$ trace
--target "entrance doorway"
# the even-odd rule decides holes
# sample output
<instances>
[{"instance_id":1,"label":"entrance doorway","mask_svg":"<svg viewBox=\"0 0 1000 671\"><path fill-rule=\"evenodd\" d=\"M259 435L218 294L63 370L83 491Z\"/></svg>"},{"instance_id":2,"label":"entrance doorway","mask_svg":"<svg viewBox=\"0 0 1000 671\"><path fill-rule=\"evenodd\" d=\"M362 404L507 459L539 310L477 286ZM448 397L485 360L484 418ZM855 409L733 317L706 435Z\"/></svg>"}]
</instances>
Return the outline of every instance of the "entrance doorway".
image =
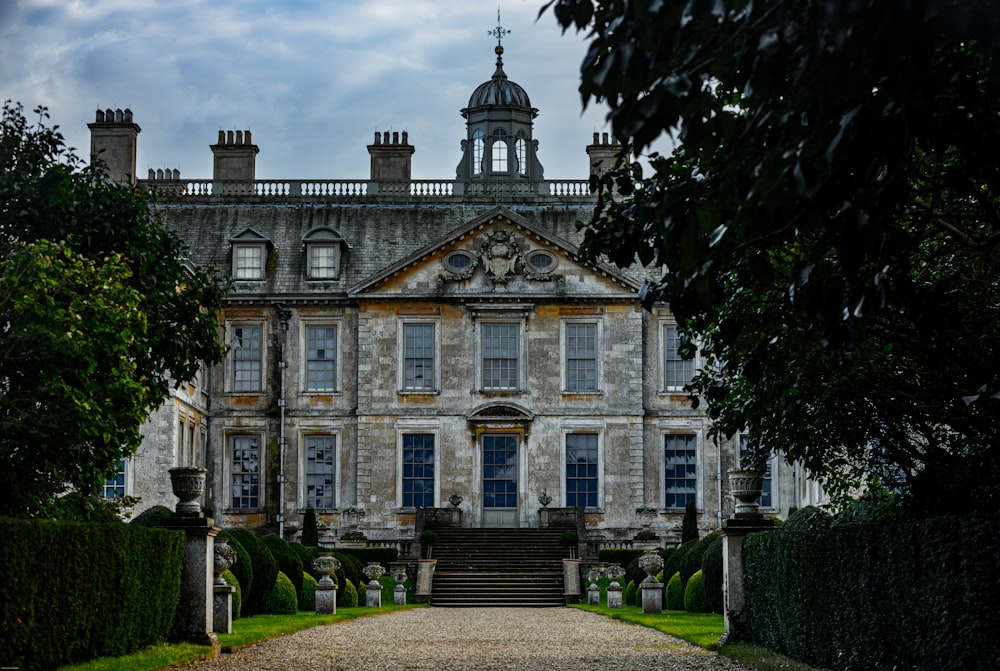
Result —
<instances>
[{"instance_id":1,"label":"entrance doorway","mask_svg":"<svg viewBox=\"0 0 1000 671\"><path fill-rule=\"evenodd\" d=\"M482 436L483 464L482 476L483 508L482 523L484 527L518 527L518 435L502 435L486 435Z\"/></svg>"}]
</instances>

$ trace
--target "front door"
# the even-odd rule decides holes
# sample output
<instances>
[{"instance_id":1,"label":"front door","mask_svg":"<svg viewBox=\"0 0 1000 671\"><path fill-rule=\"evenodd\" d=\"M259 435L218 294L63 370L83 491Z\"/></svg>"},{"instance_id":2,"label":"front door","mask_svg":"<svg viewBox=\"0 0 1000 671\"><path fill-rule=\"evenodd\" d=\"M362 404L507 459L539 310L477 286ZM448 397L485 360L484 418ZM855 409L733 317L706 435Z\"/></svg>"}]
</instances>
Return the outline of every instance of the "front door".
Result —
<instances>
[{"instance_id":1,"label":"front door","mask_svg":"<svg viewBox=\"0 0 1000 671\"><path fill-rule=\"evenodd\" d=\"M516 527L518 523L517 503L518 499L518 437L514 435L485 435L482 442L483 454L482 462L483 466L482 478L483 496L483 527Z\"/></svg>"}]
</instances>

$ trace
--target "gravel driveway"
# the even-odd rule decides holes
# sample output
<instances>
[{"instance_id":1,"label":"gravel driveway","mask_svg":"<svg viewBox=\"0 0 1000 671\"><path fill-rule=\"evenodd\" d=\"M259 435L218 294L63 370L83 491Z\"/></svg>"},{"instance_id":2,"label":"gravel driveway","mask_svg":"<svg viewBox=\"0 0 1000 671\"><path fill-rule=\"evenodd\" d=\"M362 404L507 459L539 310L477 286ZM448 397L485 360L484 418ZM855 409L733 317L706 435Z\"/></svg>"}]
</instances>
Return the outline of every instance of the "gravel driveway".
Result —
<instances>
[{"instance_id":1,"label":"gravel driveway","mask_svg":"<svg viewBox=\"0 0 1000 671\"><path fill-rule=\"evenodd\" d=\"M407 670L449 671L454 670L539 671L654 671L744 671L747 667L649 628L620 622L573 608L478 608L470 609L422 608L381 614L315 628L268 640L192 666L201 669L344 671Z\"/></svg>"}]
</instances>

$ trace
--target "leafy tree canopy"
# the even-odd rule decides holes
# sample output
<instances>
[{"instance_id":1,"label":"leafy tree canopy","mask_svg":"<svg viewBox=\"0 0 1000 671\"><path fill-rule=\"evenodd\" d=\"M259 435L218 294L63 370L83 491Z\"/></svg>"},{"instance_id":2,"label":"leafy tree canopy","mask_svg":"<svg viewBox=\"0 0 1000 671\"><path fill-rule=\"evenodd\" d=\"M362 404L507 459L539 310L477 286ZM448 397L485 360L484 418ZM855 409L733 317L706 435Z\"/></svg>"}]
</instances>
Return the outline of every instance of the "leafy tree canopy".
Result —
<instances>
[{"instance_id":1,"label":"leafy tree canopy","mask_svg":"<svg viewBox=\"0 0 1000 671\"><path fill-rule=\"evenodd\" d=\"M183 243L154 216L141 195L108 182L98 165L84 167L56 129L45 126L45 108L38 108L39 122L29 126L21 105L5 102L0 130L0 447L0 515L28 515L52 512L54 499L69 488L90 495L115 471L119 459L132 455L140 443L139 429L149 412L168 396L171 382L193 378L202 362L217 363L225 351L217 336L217 313L227 289L215 273L186 266Z\"/></svg>"},{"instance_id":2,"label":"leafy tree canopy","mask_svg":"<svg viewBox=\"0 0 1000 671\"><path fill-rule=\"evenodd\" d=\"M607 102L612 130L626 149L617 168L594 181L602 197L585 235L584 252L627 266L636 262L663 270L662 279L644 287L644 303L669 303L693 355L696 340L705 364L690 388L723 432L749 431L757 460L774 451L803 462L835 495L875 476L919 506L996 509L1000 434L1000 199L1000 79L996 70L1000 13L986 0L876 2L797 0L766 2L711 0L553 0L545 5L563 26L589 31L590 47L580 68L583 100ZM627 158L667 133L676 147L669 157L652 155L649 174Z\"/></svg>"}]
</instances>

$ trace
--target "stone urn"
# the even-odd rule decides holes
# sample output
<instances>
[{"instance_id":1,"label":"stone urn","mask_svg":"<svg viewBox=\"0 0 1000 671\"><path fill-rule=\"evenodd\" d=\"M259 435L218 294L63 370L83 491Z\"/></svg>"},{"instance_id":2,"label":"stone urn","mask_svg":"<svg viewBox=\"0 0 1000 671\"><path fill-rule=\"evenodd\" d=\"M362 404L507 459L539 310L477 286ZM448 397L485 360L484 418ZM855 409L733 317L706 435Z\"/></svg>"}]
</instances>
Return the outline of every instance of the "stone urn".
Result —
<instances>
[{"instance_id":1,"label":"stone urn","mask_svg":"<svg viewBox=\"0 0 1000 671\"><path fill-rule=\"evenodd\" d=\"M385 569L377 561L364 566L363 572L369 580L369 587L375 587L379 586L378 579L385 573Z\"/></svg>"},{"instance_id":2,"label":"stone urn","mask_svg":"<svg viewBox=\"0 0 1000 671\"><path fill-rule=\"evenodd\" d=\"M625 570L620 566L616 564L611 564L605 568L605 574L607 578L611 580L611 585L608 587L621 587L617 581L625 575Z\"/></svg>"},{"instance_id":3,"label":"stone urn","mask_svg":"<svg viewBox=\"0 0 1000 671\"><path fill-rule=\"evenodd\" d=\"M457 494L453 494L448 498L451 505L457 508L463 501L463 497Z\"/></svg>"},{"instance_id":4,"label":"stone urn","mask_svg":"<svg viewBox=\"0 0 1000 671\"><path fill-rule=\"evenodd\" d=\"M552 501L552 497L547 494L547 491L543 491L541 495L538 498L539 504L544 508L548 506Z\"/></svg>"},{"instance_id":5,"label":"stone urn","mask_svg":"<svg viewBox=\"0 0 1000 671\"><path fill-rule=\"evenodd\" d=\"M220 586L225 586L228 584L222 576L222 573L229 569L237 560L237 555L235 550L229 545L227 540L223 538L216 538L214 545L214 562L213 566L214 578L214 584Z\"/></svg>"},{"instance_id":6,"label":"stone urn","mask_svg":"<svg viewBox=\"0 0 1000 671\"><path fill-rule=\"evenodd\" d=\"M586 573L586 578L591 585L595 585L599 581L602 576L602 572L599 567L593 567Z\"/></svg>"},{"instance_id":7,"label":"stone urn","mask_svg":"<svg viewBox=\"0 0 1000 671\"><path fill-rule=\"evenodd\" d=\"M178 515L189 516L197 516L201 514L200 500L204 490L207 473L206 469L194 467L178 467L169 470L173 494L180 500L175 509Z\"/></svg>"},{"instance_id":8,"label":"stone urn","mask_svg":"<svg viewBox=\"0 0 1000 671\"><path fill-rule=\"evenodd\" d=\"M663 568L664 564L662 557L654 550L647 550L644 554L640 556L638 563L639 567L647 574L647 578L643 580L643 583L656 583L656 574Z\"/></svg>"},{"instance_id":9,"label":"stone urn","mask_svg":"<svg viewBox=\"0 0 1000 671\"><path fill-rule=\"evenodd\" d=\"M321 577L317 584L326 585L331 585L335 584L331 577L341 566L341 562L335 557L330 554L325 554L318 557L313 563L312 567Z\"/></svg>"},{"instance_id":10,"label":"stone urn","mask_svg":"<svg viewBox=\"0 0 1000 671\"><path fill-rule=\"evenodd\" d=\"M762 495L764 482L764 471L755 469L735 469L728 472L730 490L736 502L735 511L735 518L757 517L761 516L757 499Z\"/></svg>"},{"instance_id":11,"label":"stone urn","mask_svg":"<svg viewBox=\"0 0 1000 671\"><path fill-rule=\"evenodd\" d=\"M405 567L397 566L390 569L391 576L396 583L393 594L394 596L394 604L399 605L405 605L407 600L406 590L404 584L407 578L407 573Z\"/></svg>"}]
</instances>

